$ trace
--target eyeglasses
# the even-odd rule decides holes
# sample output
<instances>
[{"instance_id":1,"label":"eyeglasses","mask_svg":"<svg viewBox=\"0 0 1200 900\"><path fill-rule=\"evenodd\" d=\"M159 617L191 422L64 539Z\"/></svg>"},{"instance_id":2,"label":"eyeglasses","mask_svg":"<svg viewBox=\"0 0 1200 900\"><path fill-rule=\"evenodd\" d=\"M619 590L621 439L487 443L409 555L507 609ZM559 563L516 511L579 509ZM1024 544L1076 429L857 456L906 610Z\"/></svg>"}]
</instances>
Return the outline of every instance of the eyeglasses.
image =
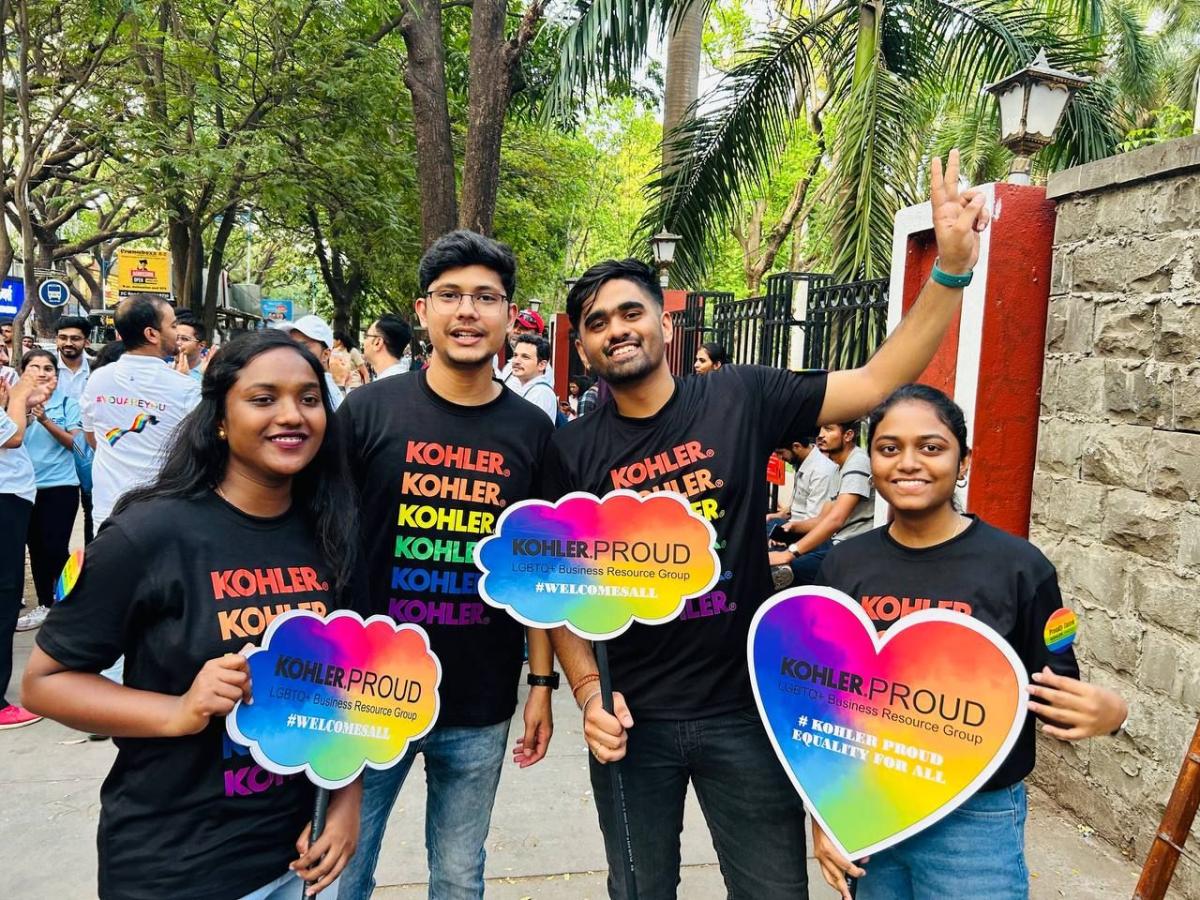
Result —
<instances>
[{"instance_id":1,"label":"eyeglasses","mask_svg":"<svg viewBox=\"0 0 1200 900\"><path fill-rule=\"evenodd\" d=\"M364 337L370 339L382 339L382 335L376 333L368 332L365 333Z\"/></svg>"},{"instance_id":2,"label":"eyeglasses","mask_svg":"<svg viewBox=\"0 0 1200 900\"><path fill-rule=\"evenodd\" d=\"M482 312L496 312L508 298L502 293L486 291L477 293L452 290L429 291L426 296L432 300L440 312L453 312L457 310L464 298L470 297L476 310Z\"/></svg>"},{"instance_id":3,"label":"eyeglasses","mask_svg":"<svg viewBox=\"0 0 1200 900\"><path fill-rule=\"evenodd\" d=\"M198 340L195 338L182 335L177 335L177 343L188 343L195 342Z\"/></svg>"}]
</instances>

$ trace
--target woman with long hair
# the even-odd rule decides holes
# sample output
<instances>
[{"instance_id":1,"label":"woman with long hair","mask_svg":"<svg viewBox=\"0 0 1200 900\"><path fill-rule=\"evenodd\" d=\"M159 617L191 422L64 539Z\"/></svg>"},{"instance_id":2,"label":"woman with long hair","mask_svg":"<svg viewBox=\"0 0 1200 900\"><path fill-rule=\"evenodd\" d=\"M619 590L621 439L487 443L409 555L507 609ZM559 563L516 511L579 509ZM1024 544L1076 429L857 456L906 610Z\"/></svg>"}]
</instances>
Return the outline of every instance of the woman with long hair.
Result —
<instances>
[{"instance_id":1,"label":"woman with long hair","mask_svg":"<svg viewBox=\"0 0 1200 900\"><path fill-rule=\"evenodd\" d=\"M226 738L224 719L238 700L253 701L246 658L238 652L258 642L271 619L289 609L304 608L322 614L333 608L362 605L355 559L355 501L323 370L314 356L284 334L270 331L240 336L225 345L204 373L201 402L181 425L159 477L151 486L126 493L87 551L77 583L47 617L24 675L23 698L33 709L76 729L114 736L119 754L100 792L99 897L275 898L295 895L303 878L312 894L330 887L354 851L358 833L360 782L333 793L325 832L313 843L308 837L314 787L302 776L275 776L256 767L247 749ZM124 653L125 684L113 683L96 674Z\"/></svg>"},{"instance_id":2,"label":"woman with long hair","mask_svg":"<svg viewBox=\"0 0 1200 900\"><path fill-rule=\"evenodd\" d=\"M890 504L894 519L886 526L837 544L825 558L816 583L833 586L861 602L877 596L938 598L991 627L1010 644L1031 675L1029 710L1044 721L1044 734L1069 742L1120 730L1128 713L1125 701L1111 690L1079 680L1079 670L1069 643L1062 646L1043 637L1048 619L1065 614L1054 567L1035 546L958 510L955 501L955 485L966 476L970 461L964 413L948 396L930 386L915 384L900 387L871 414L867 438L875 489ZM1019 900L1028 896L1028 873L1024 859L1025 779L1035 764L1034 716L1029 717L1010 753L983 787L953 812L920 833L857 864L843 858L814 821L813 850L826 881L848 900L847 874L858 878L857 900L932 900L949 897L986 900ZM866 609L881 633L905 613L884 619Z\"/></svg>"},{"instance_id":3,"label":"woman with long hair","mask_svg":"<svg viewBox=\"0 0 1200 900\"><path fill-rule=\"evenodd\" d=\"M32 419L27 426L24 443L34 468L37 490L27 537L29 563L36 594L37 605L18 621L17 631L32 630L43 623L53 601L55 581L69 556L70 539L80 503L79 480L75 463L74 444L82 432L81 411L78 402L56 389L58 380L58 361L52 352L39 348L24 353L21 362L22 373L29 373L50 397L30 411Z\"/></svg>"}]
</instances>

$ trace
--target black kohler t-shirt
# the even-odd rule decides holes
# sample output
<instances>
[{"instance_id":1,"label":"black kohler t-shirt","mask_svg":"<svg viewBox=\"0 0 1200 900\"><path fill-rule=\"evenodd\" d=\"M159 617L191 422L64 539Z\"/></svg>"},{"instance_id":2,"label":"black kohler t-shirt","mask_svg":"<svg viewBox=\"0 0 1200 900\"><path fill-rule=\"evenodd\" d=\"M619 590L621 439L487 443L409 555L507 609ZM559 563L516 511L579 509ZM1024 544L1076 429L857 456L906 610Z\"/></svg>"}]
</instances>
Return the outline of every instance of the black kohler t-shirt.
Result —
<instances>
[{"instance_id":1,"label":"black kohler t-shirt","mask_svg":"<svg viewBox=\"0 0 1200 900\"><path fill-rule=\"evenodd\" d=\"M484 604L478 593L479 572L473 562L474 545L493 533L498 517L509 504L530 498L552 427L544 412L505 388L497 399L481 406L460 406L444 399L431 390L424 370L380 380L351 393L338 411L346 427L351 466L361 494L361 533L369 575L371 611L423 626L442 665L439 726L484 726L504 721L514 714L522 655L523 627L505 612Z\"/></svg>"},{"instance_id":2,"label":"black kohler t-shirt","mask_svg":"<svg viewBox=\"0 0 1200 900\"><path fill-rule=\"evenodd\" d=\"M290 609L307 609L322 615L336 607L328 567L310 528L297 512L270 519L249 517L213 494L197 499L166 498L142 501L108 520L87 550L78 583L63 602L54 607L37 636L38 647L69 669L99 672L125 654L124 683L131 688L183 696L206 661L257 643L273 618ZM294 844L311 816L312 786L302 775L280 776L259 768L246 749L227 738L224 719L216 716L200 734L175 738L116 738L117 758L102 787L99 835L99 895L107 900L157 900L168 897L233 900L281 876L297 855ZM362 601L345 604L361 610Z\"/></svg>"},{"instance_id":3,"label":"black kohler t-shirt","mask_svg":"<svg viewBox=\"0 0 1200 900\"><path fill-rule=\"evenodd\" d=\"M1079 678L1079 672L1072 648L1054 654L1045 645L1044 630L1048 618L1063 605L1054 567L1035 546L977 519L959 535L941 544L916 550L895 542L885 526L836 545L824 559L816 583L835 587L858 601L881 633L905 615L931 608L949 609L974 617L999 633L1012 647L1031 674L1047 666L1060 675ZM1008 757L981 790L996 790L1019 782L1033 770L1036 746L1034 716L1030 715Z\"/></svg>"},{"instance_id":4,"label":"black kohler t-shirt","mask_svg":"<svg viewBox=\"0 0 1200 900\"><path fill-rule=\"evenodd\" d=\"M684 719L714 715L753 705L746 664L746 640L750 621L759 605L772 593L764 522L768 504L766 461L775 448L814 434L825 393L825 372L798 373L757 366L726 366L708 375L677 379L673 396L657 414L640 420L621 416L611 402L555 432L546 461L544 495L551 500L578 489L601 496L615 489L680 492L696 512L708 520L715 530L722 571L718 584L706 595L689 600L677 620L660 625L633 624L627 632L607 642L614 687L623 693L636 719Z\"/></svg>"}]
</instances>

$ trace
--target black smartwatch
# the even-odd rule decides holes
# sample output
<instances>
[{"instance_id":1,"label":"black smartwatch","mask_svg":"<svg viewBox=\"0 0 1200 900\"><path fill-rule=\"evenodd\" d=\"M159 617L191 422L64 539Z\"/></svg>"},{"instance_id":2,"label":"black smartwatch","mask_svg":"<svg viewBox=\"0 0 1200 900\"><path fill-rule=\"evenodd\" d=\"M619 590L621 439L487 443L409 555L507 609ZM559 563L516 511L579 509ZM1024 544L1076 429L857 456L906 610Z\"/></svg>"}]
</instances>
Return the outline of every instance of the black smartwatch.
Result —
<instances>
[{"instance_id":1,"label":"black smartwatch","mask_svg":"<svg viewBox=\"0 0 1200 900\"><path fill-rule=\"evenodd\" d=\"M540 687L547 687L553 690L557 690L560 683L560 677L559 672L555 671L548 675L538 675L531 673L527 675L527 684L531 686Z\"/></svg>"}]
</instances>

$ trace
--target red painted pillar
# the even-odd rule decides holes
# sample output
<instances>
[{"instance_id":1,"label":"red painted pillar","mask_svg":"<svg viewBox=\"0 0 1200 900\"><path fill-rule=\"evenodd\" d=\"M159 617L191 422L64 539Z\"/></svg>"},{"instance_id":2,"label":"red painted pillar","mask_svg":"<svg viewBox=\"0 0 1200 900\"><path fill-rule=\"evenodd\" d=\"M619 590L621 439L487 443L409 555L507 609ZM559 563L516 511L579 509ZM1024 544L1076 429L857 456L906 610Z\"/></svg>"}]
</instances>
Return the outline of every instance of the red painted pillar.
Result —
<instances>
[{"instance_id":1,"label":"red painted pillar","mask_svg":"<svg viewBox=\"0 0 1200 900\"><path fill-rule=\"evenodd\" d=\"M1027 538L1036 452L1055 216L1055 205L1045 199L1043 188L999 183L980 187L993 211L993 222L981 237L981 254L972 284L964 290L963 306L934 359L919 380L947 391L965 411L974 456L965 493L965 508L1008 532ZM896 216L888 318L889 331L914 302L930 271L936 254L928 203L904 209Z\"/></svg>"},{"instance_id":2,"label":"red painted pillar","mask_svg":"<svg viewBox=\"0 0 1200 900\"><path fill-rule=\"evenodd\" d=\"M568 397L568 375L570 363L570 354L575 352L571 335L571 328L568 316L564 313L558 313L554 315L551 361L554 371L554 390L560 399Z\"/></svg>"}]
</instances>

